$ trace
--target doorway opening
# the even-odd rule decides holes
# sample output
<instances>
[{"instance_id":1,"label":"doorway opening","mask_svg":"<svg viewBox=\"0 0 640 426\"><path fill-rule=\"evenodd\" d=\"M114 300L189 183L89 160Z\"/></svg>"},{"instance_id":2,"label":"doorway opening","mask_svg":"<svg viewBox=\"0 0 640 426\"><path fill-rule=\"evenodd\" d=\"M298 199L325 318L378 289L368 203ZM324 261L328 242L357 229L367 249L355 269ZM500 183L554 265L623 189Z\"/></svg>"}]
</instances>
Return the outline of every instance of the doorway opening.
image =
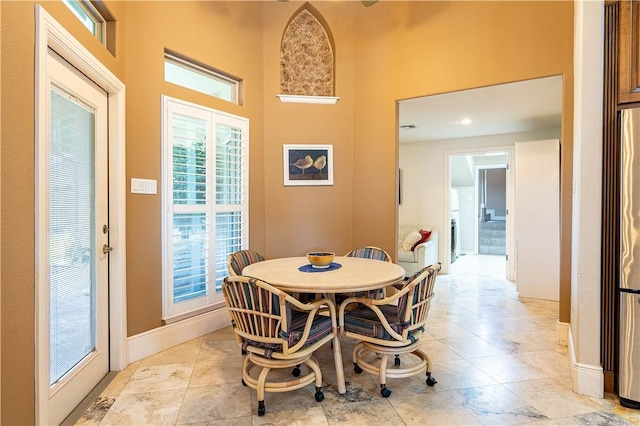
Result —
<instances>
[{"instance_id":1,"label":"doorway opening","mask_svg":"<svg viewBox=\"0 0 640 426\"><path fill-rule=\"evenodd\" d=\"M472 256L476 259L485 259L493 268L499 264L500 278L508 278L508 254L510 231L507 220L510 201L508 175L510 148L486 148L477 151L453 152L448 154L449 173L448 178L449 208L447 216L451 224L451 233L446 251L450 256L451 273L460 272L465 264L473 270L478 270L468 258L454 267L455 263L463 257ZM490 257L501 258L490 260Z\"/></svg>"}]
</instances>

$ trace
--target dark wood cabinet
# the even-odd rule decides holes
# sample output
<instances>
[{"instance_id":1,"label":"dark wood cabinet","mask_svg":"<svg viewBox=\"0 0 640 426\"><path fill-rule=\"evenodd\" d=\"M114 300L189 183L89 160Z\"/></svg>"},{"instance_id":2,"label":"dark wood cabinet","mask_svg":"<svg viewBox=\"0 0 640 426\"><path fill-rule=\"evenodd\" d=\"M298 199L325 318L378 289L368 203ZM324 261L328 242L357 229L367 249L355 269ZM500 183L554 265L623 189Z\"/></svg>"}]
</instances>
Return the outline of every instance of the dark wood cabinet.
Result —
<instances>
[{"instance_id":1,"label":"dark wood cabinet","mask_svg":"<svg viewBox=\"0 0 640 426\"><path fill-rule=\"evenodd\" d=\"M618 80L619 80L618 103L640 102L640 1L636 0L621 0L619 3L619 25L618 29L619 43L619 57Z\"/></svg>"}]
</instances>

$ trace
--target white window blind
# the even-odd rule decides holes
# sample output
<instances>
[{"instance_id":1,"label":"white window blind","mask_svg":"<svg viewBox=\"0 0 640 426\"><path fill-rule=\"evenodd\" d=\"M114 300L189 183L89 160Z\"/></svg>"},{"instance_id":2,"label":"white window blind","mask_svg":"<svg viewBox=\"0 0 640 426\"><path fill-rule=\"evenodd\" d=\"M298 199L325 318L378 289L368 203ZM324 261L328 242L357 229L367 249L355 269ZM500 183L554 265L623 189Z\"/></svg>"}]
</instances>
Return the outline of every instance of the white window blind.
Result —
<instances>
[{"instance_id":1,"label":"white window blind","mask_svg":"<svg viewBox=\"0 0 640 426\"><path fill-rule=\"evenodd\" d=\"M248 160L248 120L168 97L163 97L164 157L164 225L163 252L164 310L164 318L168 321L222 305L221 286L222 280L228 275L226 261L230 253L247 247L248 239Z\"/></svg>"},{"instance_id":2,"label":"white window blind","mask_svg":"<svg viewBox=\"0 0 640 426\"><path fill-rule=\"evenodd\" d=\"M94 111L80 103L60 89L51 89L49 189L49 234L50 335L50 385L56 383L81 360L95 349L96 341L94 319L95 290L93 283L95 261L92 249L95 245L94 225L94 155Z\"/></svg>"}]
</instances>

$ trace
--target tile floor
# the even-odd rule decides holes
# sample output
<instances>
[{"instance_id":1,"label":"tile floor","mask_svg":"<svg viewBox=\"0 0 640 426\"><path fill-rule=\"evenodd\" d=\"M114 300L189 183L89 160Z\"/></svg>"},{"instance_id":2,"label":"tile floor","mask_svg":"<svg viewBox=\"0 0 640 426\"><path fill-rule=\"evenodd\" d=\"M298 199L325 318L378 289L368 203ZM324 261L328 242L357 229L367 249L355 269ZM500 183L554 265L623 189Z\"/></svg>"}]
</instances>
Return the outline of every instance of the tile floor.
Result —
<instances>
[{"instance_id":1,"label":"tile floor","mask_svg":"<svg viewBox=\"0 0 640 426\"><path fill-rule=\"evenodd\" d=\"M429 314L428 331L421 344L432 358L432 372L438 383L433 387L426 386L423 374L405 379L389 379L387 385L392 391L390 398L381 398L376 377L363 373L357 376L351 367L351 352L354 342L343 337L342 346L348 392L342 396L337 393L331 350L328 345L316 355L323 370L325 400L320 403L315 402L313 386L286 393L267 393L265 399L266 415L258 417L255 392L241 384L241 355L230 326L131 364L118 374L76 424L81 425L349 425L488 425L511 424L570 425L640 425L640 410L631 410L620 406L615 395L607 394L603 400L573 394L570 387L567 348L554 343L558 303L518 298L514 284L503 278L504 263L501 256L467 256L460 257L452 266L452 274L438 276L435 297Z\"/></svg>"}]
</instances>

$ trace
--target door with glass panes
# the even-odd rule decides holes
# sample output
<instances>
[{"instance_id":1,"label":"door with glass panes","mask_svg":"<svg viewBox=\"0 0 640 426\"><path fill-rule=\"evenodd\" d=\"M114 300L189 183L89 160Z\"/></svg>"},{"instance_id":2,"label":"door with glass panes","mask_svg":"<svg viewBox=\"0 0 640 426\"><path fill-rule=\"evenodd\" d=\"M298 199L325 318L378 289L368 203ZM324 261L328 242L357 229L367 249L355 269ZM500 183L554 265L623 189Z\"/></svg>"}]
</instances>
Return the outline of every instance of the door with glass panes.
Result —
<instances>
[{"instance_id":1,"label":"door with glass panes","mask_svg":"<svg viewBox=\"0 0 640 426\"><path fill-rule=\"evenodd\" d=\"M46 157L46 171L39 169L39 173L44 173L47 189L39 195L40 211L46 212L38 228L39 241L48 241L47 254L40 257L38 267L41 276L46 282L48 329L40 331L40 335L47 336L46 344L41 341L41 350L48 351L48 370L49 389L46 420L51 424L60 424L109 371L108 328L108 266L110 249L108 240L107 93L50 49L47 59L48 125L48 147L40 152Z\"/></svg>"}]
</instances>

